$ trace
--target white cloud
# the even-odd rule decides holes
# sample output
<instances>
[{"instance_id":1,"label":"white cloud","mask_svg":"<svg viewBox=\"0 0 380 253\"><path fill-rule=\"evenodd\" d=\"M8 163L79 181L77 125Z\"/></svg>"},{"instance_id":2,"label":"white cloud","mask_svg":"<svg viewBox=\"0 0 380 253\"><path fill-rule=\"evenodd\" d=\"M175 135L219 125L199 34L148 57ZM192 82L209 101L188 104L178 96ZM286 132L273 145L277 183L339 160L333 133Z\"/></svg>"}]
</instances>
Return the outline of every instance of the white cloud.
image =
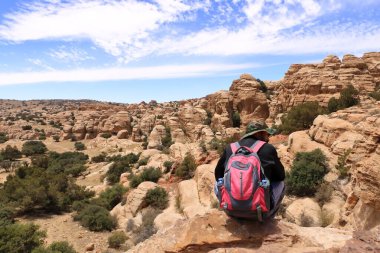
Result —
<instances>
[{"instance_id":1,"label":"white cloud","mask_svg":"<svg viewBox=\"0 0 380 253\"><path fill-rule=\"evenodd\" d=\"M60 82L81 81L88 82L114 80L132 80L155 79L177 78L190 77L204 76L212 74L225 74L229 72L233 72L249 68L260 67L256 64L226 64L204 63L205 64L181 65L169 65L148 67L132 68L116 68L94 69L87 69L63 71L28 72L12 73L0 73L0 86L8 85L25 84L48 82Z\"/></svg>"},{"instance_id":2,"label":"white cloud","mask_svg":"<svg viewBox=\"0 0 380 253\"><path fill-rule=\"evenodd\" d=\"M50 50L50 52L48 52L48 55L59 60L62 60L68 62L74 62L90 60L96 59L95 58L89 55L86 51L75 48L67 48L63 46L58 49L54 50Z\"/></svg>"},{"instance_id":3,"label":"white cloud","mask_svg":"<svg viewBox=\"0 0 380 253\"><path fill-rule=\"evenodd\" d=\"M0 27L0 38L11 41L20 42L34 40L59 39L89 39L109 53L116 56L122 55L127 59L141 56L147 54L135 52L143 49L140 45L142 40L149 38L150 33L155 31L163 24L167 22L172 22L181 18L181 14L202 7L200 3L194 5L184 4L182 0L155 0L154 3L132 0L124 0L120 1L112 0L106 0L55 1L34 2L24 6L23 10L6 15L6 21ZM123 50L131 46L133 50Z\"/></svg>"},{"instance_id":4,"label":"white cloud","mask_svg":"<svg viewBox=\"0 0 380 253\"><path fill-rule=\"evenodd\" d=\"M45 70L55 70L54 68L50 66L45 63L40 59L28 58L27 61L39 67L40 67Z\"/></svg>"},{"instance_id":5,"label":"white cloud","mask_svg":"<svg viewBox=\"0 0 380 253\"><path fill-rule=\"evenodd\" d=\"M346 2L342 0L234 0L229 2L216 0L152 0L148 2L133 0L46 0L41 2L33 2L25 6L23 10L8 14L5 21L0 27L0 39L17 42L33 40L76 40L89 39L96 45L117 58L119 62L127 62L153 54L158 55L171 54L194 55L216 55L220 56L256 54L285 54L357 52L379 49L376 42L379 41L380 26L378 22L365 22L348 18L337 21L320 21L320 19L344 7ZM50 54L58 58L65 59L86 58L86 54L64 50ZM349 0L350 7L360 1ZM229 22L231 17L236 17L236 22Z\"/></svg>"}]
</instances>

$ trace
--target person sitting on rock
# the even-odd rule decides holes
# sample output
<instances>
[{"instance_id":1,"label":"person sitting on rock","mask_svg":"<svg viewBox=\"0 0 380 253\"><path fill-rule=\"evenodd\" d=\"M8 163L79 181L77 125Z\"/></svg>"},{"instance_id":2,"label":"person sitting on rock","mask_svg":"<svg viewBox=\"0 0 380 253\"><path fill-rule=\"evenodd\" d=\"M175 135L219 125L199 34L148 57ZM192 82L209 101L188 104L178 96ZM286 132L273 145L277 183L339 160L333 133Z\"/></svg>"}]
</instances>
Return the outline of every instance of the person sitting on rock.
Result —
<instances>
[{"instance_id":1,"label":"person sitting on rock","mask_svg":"<svg viewBox=\"0 0 380 253\"><path fill-rule=\"evenodd\" d=\"M281 162L273 145L269 144L269 136L273 134L274 130L267 127L264 122L259 121L257 122L251 122L247 127L246 133L238 142L227 145L215 168L215 178L216 182L214 190L221 204L221 195L218 189L218 180L224 185L224 180L230 180L231 182L230 176L225 177L225 168L231 165L227 165L227 164L233 154L238 152L239 147L247 147L253 150L255 145L260 144L256 151L266 178L269 182L268 191L269 189L268 199L270 195L270 210L268 210L263 218L274 217L279 208L284 195L285 185L284 183L285 175L284 167ZM230 185L229 188L239 189L240 185L239 184L243 182L241 169L238 173L240 173L240 181L236 187ZM238 215L232 215L233 211L230 216L245 217ZM248 176L254 180L255 175ZM227 201L232 207L234 203L229 203L231 201ZM224 208L227 214L229 214L227 208ZM237 162L238 165L242 163ZM232 148L234 148L234 152L233 152Z\"/></svg>"}]
</instances>

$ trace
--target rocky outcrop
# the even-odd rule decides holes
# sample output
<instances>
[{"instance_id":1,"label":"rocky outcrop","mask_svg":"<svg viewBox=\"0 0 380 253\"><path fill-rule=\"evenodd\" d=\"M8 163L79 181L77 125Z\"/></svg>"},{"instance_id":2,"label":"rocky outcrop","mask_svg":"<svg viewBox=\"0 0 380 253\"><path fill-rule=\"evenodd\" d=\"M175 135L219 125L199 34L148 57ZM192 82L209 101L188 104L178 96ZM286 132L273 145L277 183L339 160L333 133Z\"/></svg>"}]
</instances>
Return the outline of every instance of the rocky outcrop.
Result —
<instances>
[{"instance_id":1,"label":"rocky outcrop","mask_svg":"<svg viewBox=\"0 0 380 253\"><path fill-rule=\"evenodd\" d=\"M159 232L146 241L126 252L132 253L137 252L141 253L148 252L251 252L314 252L320 250L338 249L344 246L345 242L353 237L350 232L331 228L301 228L296 225L282 221L263 224L252 222L243 222L232 219L220 211L214 209L202 216L198 216L186 221L178 221L177 224L167 231Z\"/></svg>"},{"instance_id":2,"label":"rocky outcrop","mask_svg":"<svg viewBox=\"0 0 380 253\"><path fill-rule=\"evenodd\" d=\"M314 64L292 64L282 80L276 83L275 87L276 95L271 103L271 118L274 119L280 113L288 111L293 106L309 101L317 101L322 105L326 106L330 97L339 97L339 92L348 85L352 85L363 94L370 92L380 85L380 53L365 53L362 58L351 55L345 55L342 60L335 56L331 55L326 57L322 63Z\"/></svg>"}]
</instances>

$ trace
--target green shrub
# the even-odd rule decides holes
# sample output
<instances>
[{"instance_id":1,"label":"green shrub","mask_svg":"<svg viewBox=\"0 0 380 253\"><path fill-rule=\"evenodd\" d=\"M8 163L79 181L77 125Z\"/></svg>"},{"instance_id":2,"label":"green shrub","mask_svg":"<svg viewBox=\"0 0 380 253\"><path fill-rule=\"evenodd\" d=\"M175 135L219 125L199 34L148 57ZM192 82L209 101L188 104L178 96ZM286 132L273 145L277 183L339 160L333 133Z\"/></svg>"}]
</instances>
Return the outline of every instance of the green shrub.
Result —
<instances>
[{"instance_id":1,"label":"green shrub","mask_svg":"<svg viewBox=\"0 0 380 253\"><path fill-rule=\"evenodd\" d=\"M166 161L163 163L163 165L165 168L165 173L169 172L171 170L172 166L174 163L173 161L168 161L170 160Z\"/></svg>"},{"instance_id":2,"label":"green shrub","mask_svg":"<svg viewBox=\"0 0 380 253\"><path fill-rule=\"evenodd\" d=\"M34 224L24 224L17 223L13 224L4 226L0 226L0 252L9 253L27 253L32 252L32 250L38 247L43 244L43 241L46 236L45 232L39 230L38 226Z\"/></svg>"},{"instance_id":3,"label":"green shrub","mask_svg":"<svg viewBox=\"0 0 380 253\"><path fill-rule=\"evenodd\" d=\"M55 142L59 142L60 139L59 135L53 135L52 137Z\"/></svg>"},{"instance_id":4,"label":"green shrub","mask_svg":"<svg viewBox=\"0 0 380 253\"><path fill-rule=\"evenodd\" d=\"M339 172L339 178L346 178L348 175L348 171L349 173L350 166L346 164L347 160L348 157L351 152L351 149L347 149L343 154L338 157L337 165L335 167Z\"/></svg>"},{"instance_id":5,"label":"green shrub","mask_svg":"<svg viewBox=\"0 0 380 253\"><path fill-rule=\"evenodd\" d=\"M210 150L216 150L220 156L223 153L224 149L225 148L227 144L226 142L215 137L209 142L209 146Z\"/></svg>"},{"instance_id":6,"label":"green shrub","mask_svg":"<svg viewBox=\"0 0 380 253\"><path fill-rule=\"evenodd\" d=\"M101 136L103 138L107 139L111 137L113 135L111 133L107 132L103 133L99 136Z\"/></svg>"},{"instance_id":7,"label":"green shrub","mask_svg":"<svg viewBox=\"0 0 380 253\"><path fill-rule=\"evenodd\" d=\"M114 229L116 227L117 223L115 217L111 216L108 211L108 210L103 207L95 205L87 205L86 207L81 210L78 214L74 216L74 220L79 221L81 225L88 228L89 230L94 231L103 231L107 230L110 231Z\"/></svg>"},{"instance_id":8,"label":"green shrub","mask_svg":"<svg viewBox=\"0 0 380 253\"><path fill-rule=\"evenodd\" d=\"M81 151L86 149L86 146L81 142L75 142L74 146L77 151Z\"/></svg>"},{"instance_id":9,"label":"green shrub","mask_svg":"<svg viewBox=\"0 0 380 253\"><path fill-rule=\"evenodd\" d=\"M84 189L86 187L81 187L75 184L73 179L62 173L57 173L49 171L43 168L22 166L15 171L15 175L9 176L0 191L0 202L4 205L12 207L16 210L17 214L22 214L38 210L46 212L53 212L68 211L72 203L77 200L82 200L90 197L94 194Z\"/></svg>"},{"instance_id":10,"label":"green shrub","mask_svg":"<svg viewBox=\"0 0 380 253\"><path fill-rule=\"evenodd\" d=\"M98 155L91 158L91 161L95 163L105 162L107 157L108 156L104 153L102 153Z\"/></svg>"},{"instance_id":11,"label":"green shrub","mask_svg":"<svg viewBox=\"0 0 380 253\"><path fill-rule=\"evenodd\" d=\"M108 210L112 210L116 205L122 201L124 195L127 191L128 189L119 184L117 184L113 186L108 188L104 191L100 193L99 197L93 200L92 203L96 204L105 208Z\"/></svg>"},{"instance_id":12,"label":"green shrub","mask_svg":"<svg viewBox=\"0 0 380 253\"><path fill-rule=\"evenodd\" d=\"M176 176L180 177L180 178L185 180L193 177L195 172L196 166L195 158L194 157L191 153L187 153L184 159L175 172Z\"/></svg>"},{"instance_id":13,"label":"green shrub","mask_svg":"<svg viewBox=\"0 0 380 253\"><path fill-rule=\"evenodd\" d=\"M163 147L165 148L169 148L173 143L171 134L171 130L169 126L168 128L166 125L165 130L165 135L162 139L161 142Z\"/></svg>"},{"instance_id":14,"label":"green shrub","mask_svg":"<svg viewBox=\"0 0 380 253\"><path fill-rule=\"evenodd\" d=\"M212 116L213 116L211 111L207 110L206 111L207 116L203 123L205 125L211 125L212 120Z\"/></svg>"},{"instance_id":15,"label":"green shrub","mask_svg":"<svg viewBox=\"0 0 380 253\"><path fill-rule=\"evenodd\" d=\"M0 155L4 160L8 160L13 161L19 158L21 158L21 153L16 146L13 147L9 145L7 145L6 148L1 150Z\"/></svg>"},{"instance_id":16,"label":"green shrub","mask_svg":"<svg viewBox=\"0 0 380 253\"><path fill-rule=\"evenodd\" d=\"M4 143L9 140L7 134L3 132L0 132L0 144L3 143Z\"/></svg>"},{"instance_id":17,"label":"green shrub","mask_svg":"<svg viewBox=\"0 0 380 253\"><path fill-rule=\"evenodd\" d=\"M168 194L165 189L164 189L160 187L156 187L156 188L148 190L147 194L146 192L145 200L148 205L154 208L161 209L161 210L165 209L168 205L169 197L168 199Z\"/></svg>"},{"instance_id":18,"label":"green shrub","mask_svg":"<svg viewBox=\"0 0 380 253\"><path fill-rule=\"evenodd\" d=\"M285 134L288 134L297 131L307 129L312 125L315 118L319 115L324 113L324 109L319 106L317 102L308 102L292 107L288 113L282 117L282 123L279 127L279 131Z\"/></svg>"},{"instance_id":19,"label":"green shrub","mask_svg":"<svg viewBox=\"0 0 380 253\"><path fill-rule=\"evenodd\" d=\"M125 172L130 171L132 165L138 161L139 157L140 156L135 154L131 153L129 155L123 156L119 155L107 158L107 161L111 162L112 161L114 162L109 169L106 174L107 181L111 184L114 184L119 182L121 174Z\"/></svg>"},{"instance_id":20,"label":"green shrub","mask_svg":"<svg viewBox=\"0 0 380 253\"><path fill-rule=\"evenodd\" d=\"M377 91L372 92L368 95L378 101L380 101L380 91L379 90Z\"/></svg>"},{"instance_id":21,"label":"green shrub","mask_svg":"<svg viewBox=\"0 0 380 253\"><path fill-rule=\"evenodd\" d=\"M358 104L359 102L358 95L359 93L351 84L344 89L340 92L340 96L338 100L333 97L329 100L328 105L328 110L330 113L335 111L353 106Z\"/></svg>"},{"instance_id":22,"label":"green shrub","mask_svg":"<svg viewBox=\"0 0 380 253\"><path fill-rule=\"evenodd\" d=\"M138 166L140 166L138 167L143 166L147 165L150 157L146 157L144 158L143 158L138 161Z\"/></svg>"},{"instance_id":23,"label":"green shrub","mask_svg":"<svg viewBox=\"0 0 380 253\"><path fill-rule=\"evenodd\" d=\"M88 155L84 154L80 152L65 152L60 154L55 152L50 152L49 155L49 165L48 170L57 173L62 173L69 174L75 177L79 176L80 174L86 170L86 168L85 164L88 159Z\"/></svg>"},{"instance_id":24,"label":"green shrub","mask_svg":"<svg viewBox=\"0 0 380 253\"><path fill-rule=\"evenodd\" d=\"M32 126L30 125L24 125L23 127L22 125L22 130L31 130L32 128Z\"/></svg>"},{"instance_id":25,"label":"green shrub","mask_svg":"<svg viewBox=\"0 0 380 253\"><path fill-rule=\"evenodd\" d=\"M127 239L127 237L123 231L116 231L111 234L108 239L108 243L110 248L120 248L120 247Z\"/></svg>"},{"instance_id":26,"label":"green shrub","mask_svg":"<svg viewBox=\"0 0 380 253\"><path fill-rule=\"evenodd\" d=\"M61 241L57 242L54 242L47 247L48 248L40 247L32 251L32 253L77 253L73 247L72 245L65 241Z\"/></svg>"},{"instance_id":27,"label":"green shrub","mask_svg":"<svg viewBox=\"0 0 380 253\"><path fill-rule=\"evenodd\" d=\"M259 90L260 88L260 92L261 90L263 93L267 93L268 91L268 89L265 83L266 82L261 81L263 80L257 79L258 83L259 81L260 86Z\"/></svg>"},{"instance_id":28,"label":"green shrub","mask_svg":"<svg viewBox=\"0 0 380 253\"><path fill-rule=\"evenodd\" d=\"M138 175L131 175L130 182L130 187L135 188L141 183L145 181L157 182L158 180L162 175L162 173L160 169L159 168L149 167L147 168L146 168Z\"/></svg>"},{"instance_id":29,"label":"green shrub","mask_svg":"<svg viewBox=\"0 0 380 253\"><path fill-rule=\"evenodd\" d=\"M313 196L322 182L324 177L328 170L326 163L326 157L319 148L315 150L310 152L300 152L296 154L296 157L291 168L290 173L287 173L286 180L287 189L288 193L297 196Z\"/></svg>"},{"instance_id":30,"label":"green shrub","mask_svg":"<svg viewBox=\"0 0 380 253\"><path fill-rule=\"evenodd\" d=\"M329 99L328 104L328 109L327 107L329 113L337 111L339 107L339 100L334 97L333 97Z\"/></svg>"},{"instance_id":31,"label":"green shrub","mask_svg":"<svg viewBox=\"0 0 380 253\"><path fill-rule=\"evenodd\" d=\"M231 120L232 120L232 126L235 127L240 127L241 123L241 120L239 112L235 111L236 112L233 112Z\"/></svg>"},{"instance_id":32,"label":"green shrub","mask_svg":"<svg viewBox=\"0 0 380 253\"><path fill-rule=\"evenodd\" d=\"M29 156L39 154L44 154L47 150L46 145L40 141L27 141L23 144L22 149L22 153L27 156Z\"/></svg>"}]
</instances>

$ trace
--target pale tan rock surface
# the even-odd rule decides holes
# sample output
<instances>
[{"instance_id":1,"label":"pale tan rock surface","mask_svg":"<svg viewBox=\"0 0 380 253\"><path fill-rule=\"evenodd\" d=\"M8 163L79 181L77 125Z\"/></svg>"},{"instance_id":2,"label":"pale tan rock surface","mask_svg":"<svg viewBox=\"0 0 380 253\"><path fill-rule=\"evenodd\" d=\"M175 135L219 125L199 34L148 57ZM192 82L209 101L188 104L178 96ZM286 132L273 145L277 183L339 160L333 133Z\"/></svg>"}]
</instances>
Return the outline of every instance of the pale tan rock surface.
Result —
<instances>
[{"instance_id":1,"label":"pale tan rock surface","mask_svg":"<svg viewBox=\"0 0 380 253\"><path fill-rule=\"evenodd\" d=\"M288 220L292 221L298 225L304 225L303 222L306 219L310 219L310 223L309 226L311 226L316 227L321 226L321 219L320 221L321 213L321 209L317 202L310 198L303 198L293 201L286 209L286 213L285 215Z\"/></svg>"},{"instance_id":2,"label":"pale tan rock surface","mask_svg":"<svg viewBox=\"0 0 380 253\"><path fill-rule=\"evenodd\" d=\"M306 252L343 247L346 241L352 238L351 233L343 230L328 228L301 228L293 224L281 221L267 224L261 224L253 222L239 222L233 219L228 218L223 212L214 209L204 215L195 217L187 221L180 221L170 229L164 232L159 232L151 238L128 251L129 253L136 252L142 253L147 252L244 252Z\"/></svg>"}]
</instances>

